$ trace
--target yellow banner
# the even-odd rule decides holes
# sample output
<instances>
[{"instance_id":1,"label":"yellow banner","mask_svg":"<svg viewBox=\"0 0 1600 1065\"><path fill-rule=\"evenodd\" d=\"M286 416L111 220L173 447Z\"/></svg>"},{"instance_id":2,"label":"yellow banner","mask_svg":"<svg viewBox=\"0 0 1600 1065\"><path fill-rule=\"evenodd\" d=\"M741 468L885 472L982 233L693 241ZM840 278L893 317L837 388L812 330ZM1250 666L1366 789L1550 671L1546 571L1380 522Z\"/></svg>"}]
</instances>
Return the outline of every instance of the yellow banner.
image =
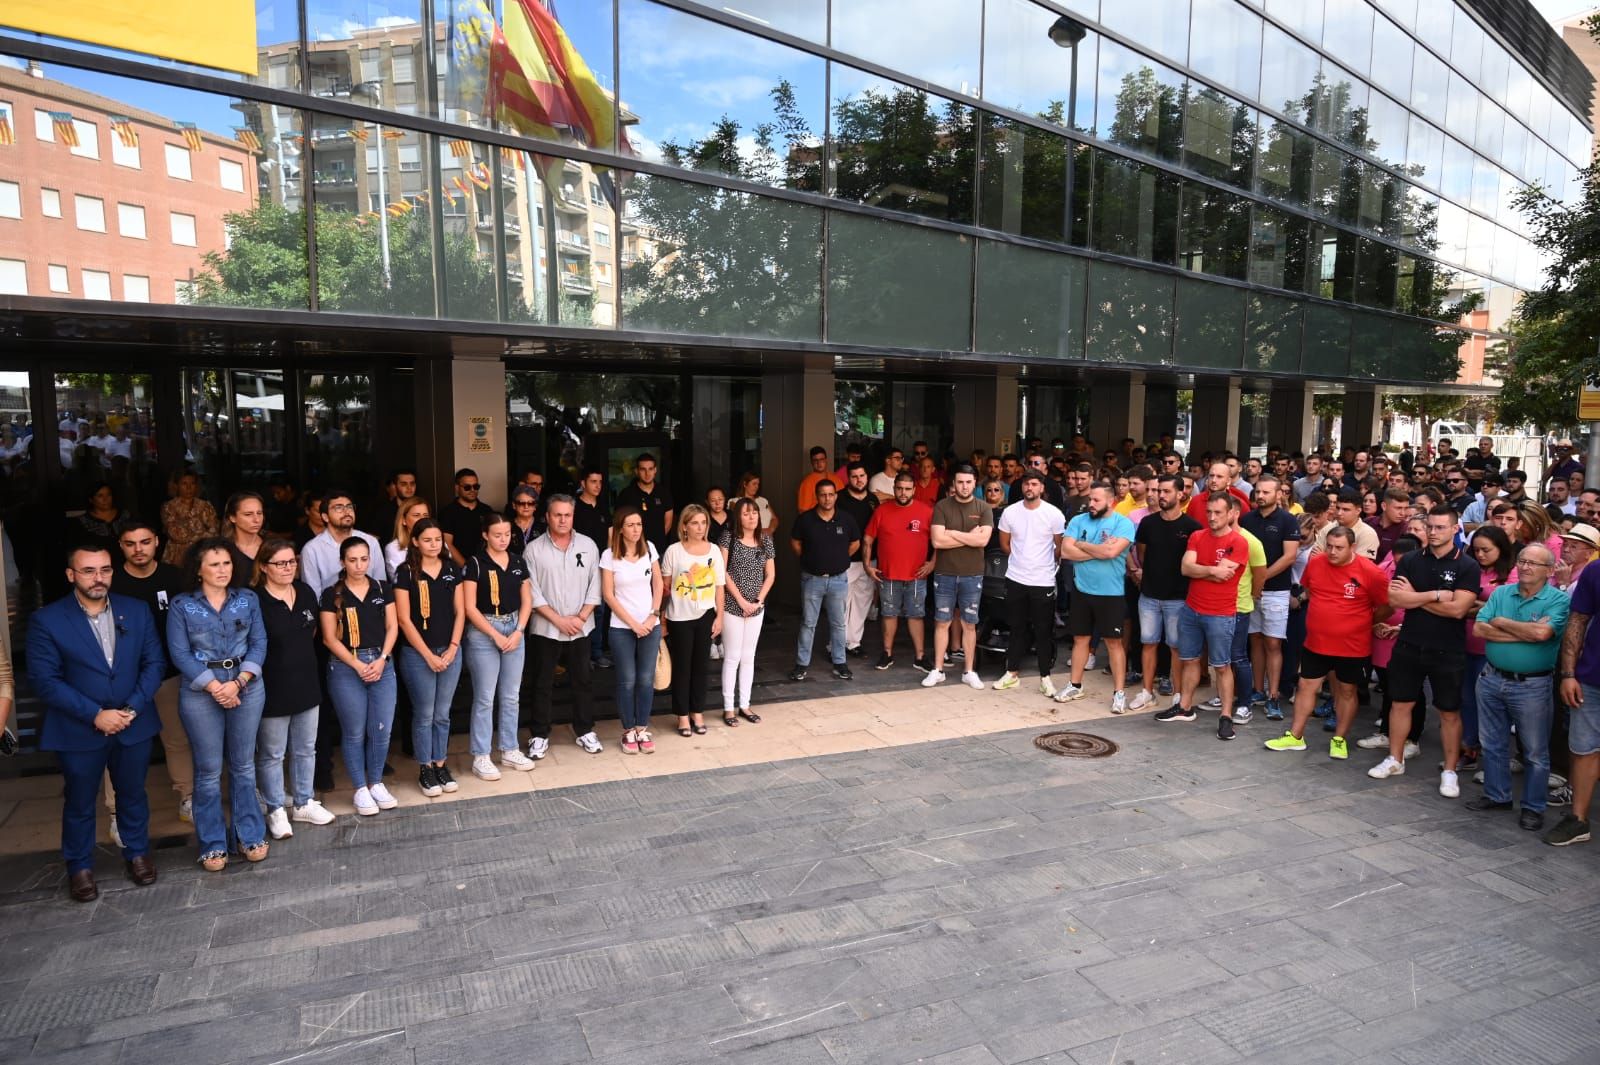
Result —
<instances>
[{"instance_id":1,"label":"yellow banner","mask_svg":"<svg viewBox=\"0 0 1600 1065\"><path fill-rule=\"evenodd\" d=\"M254 0L79 0L65 5L56 0L7 0L0 8L0 26L55 36L247 74L258 72Z\"/></svg>"}]
</instances>

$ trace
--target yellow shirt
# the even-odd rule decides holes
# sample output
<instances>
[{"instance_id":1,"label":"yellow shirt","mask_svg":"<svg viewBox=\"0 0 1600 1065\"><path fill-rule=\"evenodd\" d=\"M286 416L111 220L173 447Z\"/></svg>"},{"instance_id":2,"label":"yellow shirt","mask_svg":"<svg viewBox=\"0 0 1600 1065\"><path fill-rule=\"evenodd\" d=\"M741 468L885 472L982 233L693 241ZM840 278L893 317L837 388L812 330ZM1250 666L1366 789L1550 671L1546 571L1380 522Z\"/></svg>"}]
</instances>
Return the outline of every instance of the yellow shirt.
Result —
<instances>
[{"instance_id":1,"label":"yellow shirt","mask_svg":"<svg viewBox=\"0 0 1600 1065\"><path fill-rule=\"evenodd\" d=\"M1248 547L1247 558L1247 566L1238 585L1237 600L1237 613L1244 614L1252 612L1255 604L1255 598L1253 594L1253 567L1264 567L1268 564L1263 546L1257 537L1244 528L1236 526L1236 530L1247 542Z\"/></svg>"},{"instance_id":2,"label":"yellow shirt","mask_svg":"<svg viewBox=\"0 0 1600 1065\"><path fill-rule=\"evenodd\" d=\"M1131 494L1127 495L1114 506L1115 513L1123 516L1127 516L1142 506L1148 506L1148 502L1142 504L1134 500Z\"/></svg>"}]
</instances>

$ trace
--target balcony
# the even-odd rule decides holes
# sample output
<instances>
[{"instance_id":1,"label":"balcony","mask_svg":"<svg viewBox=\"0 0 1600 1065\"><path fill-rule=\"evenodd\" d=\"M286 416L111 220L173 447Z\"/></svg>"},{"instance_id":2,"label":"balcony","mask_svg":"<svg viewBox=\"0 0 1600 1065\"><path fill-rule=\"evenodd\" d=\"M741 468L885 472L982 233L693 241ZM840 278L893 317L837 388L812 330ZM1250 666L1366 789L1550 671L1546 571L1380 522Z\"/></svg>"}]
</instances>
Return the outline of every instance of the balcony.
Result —
<instances>
[{"instance_id":1,"label":"balcony","mask_svg":"<svg viewBox=\"0 0 1600 1065\"><path fill-rule=\"evenodd\" d=\"M568 270L562 272L562 286L564 290L572 293L584 295L591 295L596 290L591 277L587 270L576 272Z\"/></svg>"},{"instance_id":2,"label":"balcony","mask_svg":"<svg viewBox=\"0 0 1600 1065\"><path fill-rule=\"evenodd\" d=\"M355 188L356 178L354 172L344 171L313 171L313 183L319 188Z\"/></svg>"},{"instance_id":3,"label":"balcony","mask_svg":"<svg viewBox=\"0 0 1600 1065\"><path fill-rule=\"evenodd\" d=\"M561 249L565 253L587 257L591 255L591 251L588 240L582 235L574 232L557 230L557 242Z\"/></svg>"}]
</instances>

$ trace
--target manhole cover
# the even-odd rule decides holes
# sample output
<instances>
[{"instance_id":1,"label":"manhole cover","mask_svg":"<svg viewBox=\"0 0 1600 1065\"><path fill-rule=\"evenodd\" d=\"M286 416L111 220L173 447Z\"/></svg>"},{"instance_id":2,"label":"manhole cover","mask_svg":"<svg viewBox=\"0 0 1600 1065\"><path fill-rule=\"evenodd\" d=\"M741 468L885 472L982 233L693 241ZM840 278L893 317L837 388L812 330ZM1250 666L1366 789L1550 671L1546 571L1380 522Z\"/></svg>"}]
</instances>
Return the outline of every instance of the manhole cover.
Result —
<instances>
[{"instance_id":1,"label":"manhole cover","mask_svg":"<svg viewBox=\"0 0 1600 1065\"><path fill-rule=\"evenodd\" d=\"M1035 737L1034 743L1037 748L1055 755L1078 758L1100 758L1109 756L1117 752L1118 746L1113 742L1098 736L1084 733L1062 731L1045 733Z\"/></svg>"}]
</instances>

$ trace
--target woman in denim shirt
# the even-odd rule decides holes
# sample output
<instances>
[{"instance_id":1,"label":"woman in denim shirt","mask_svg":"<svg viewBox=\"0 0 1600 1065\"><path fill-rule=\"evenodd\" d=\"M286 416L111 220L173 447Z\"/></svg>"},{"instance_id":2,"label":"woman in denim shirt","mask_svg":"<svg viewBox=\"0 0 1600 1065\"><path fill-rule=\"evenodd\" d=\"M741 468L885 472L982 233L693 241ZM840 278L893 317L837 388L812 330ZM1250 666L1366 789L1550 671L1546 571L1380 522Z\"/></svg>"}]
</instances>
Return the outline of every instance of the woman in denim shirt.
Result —
<instances>
[{"instance_id":1,"label":"woman in denim shirt","mask_svg":"<svg viewBox=\"0 0 1600 1065\"><path fill-rule=\"evenodd\" d=\"M258 679L266 652L266 635L256 594L248 589L228 587L234 572L229 542L219 538L206 538L195 545L186 559L183 587L192 589L172 599L167 617L169 653L184 682L180 689L179 714L192 746L195 775L193 811L203 868L220 872L226 865L231 834L222 809L220 777L225 760L228 768L232 827L231 838L251 863L266 859L265 823L256 793L255 750L265 695Z\"/></svg>"}]
</instances>

